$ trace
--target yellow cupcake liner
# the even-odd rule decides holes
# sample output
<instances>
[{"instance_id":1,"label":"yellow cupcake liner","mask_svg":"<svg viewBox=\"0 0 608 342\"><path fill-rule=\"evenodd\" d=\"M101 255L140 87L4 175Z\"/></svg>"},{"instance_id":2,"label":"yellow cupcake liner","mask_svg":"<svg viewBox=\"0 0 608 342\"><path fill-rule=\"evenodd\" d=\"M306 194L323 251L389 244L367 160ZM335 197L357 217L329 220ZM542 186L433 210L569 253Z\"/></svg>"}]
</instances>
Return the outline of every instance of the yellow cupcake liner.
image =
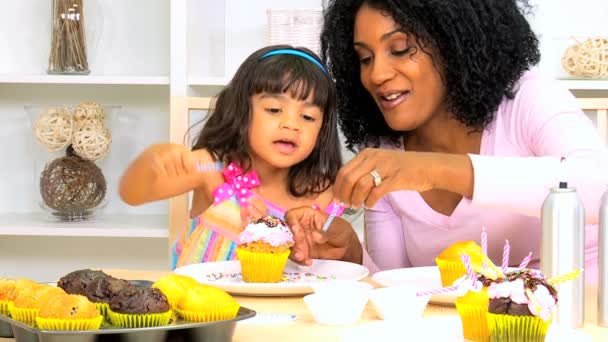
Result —
<instances>
[{"instance_id":1,"label":"yellow cupcake liner","mask_svg":"<svg viewBox=\"0 0 608 342\"><path fill-rule=\"evenodd\" d=\"M545 341L545 337L550 324L551 320L545 321L536 316L517 316L511 315L487 313L487 320L490 336L490 341L495 342L501 341L502 342L518 341L535 342L541 342Z\"/></svg>"},{"instance_id":2,"label":"yellow cupcake liner","mask_svg":"<svg viewBox=\"0 0 608 342\"><path fill-rule=\"evenodd\" d=\"M12 319L25 323L29 325L34 325L36 321L36 317L37 317L40 310L39 308L31 309L33 308L22 308L16 307L11 303L9 305L9 312Z\"/></svg>"},{"instance_id":3,"label":"yellow cupcake liner","mask_svg":"<svg viewBox=\"0 0 608 342\"><path fill-rule=\"evenodd\" d=\"M72 331L91 330L96 330L100 329L101 324L103 320L103 316L99 316L94 318L86 319L64 319L48 318L36 317L36 323L39 329L44 330L68 330Z\"/></svg>"},{"instance_id":4,"label":"yellow cupcake liner","mask_svg":"<svg viewBox=\"0 0 608 342\"><path fill-rule=\"evenodd\" d=\"M243 279L244 282L259 283L273 283L282 281L284 268L290 253L290 249L277 254L270 253L252 252L248 250L240 248L237 248L237 256L240 261Z\"/></svg>"},{"instance_id":5,"label":"yellow cupcake liner","mask_svg":"<svg viewBox=\"0 0 608 342\"><path fill-rule=\"evenodd\" d=\"M172 314L172 310L162 313L140 314L126 314L115 312L111 310L108 310L108 314L110 322L114 325L118 327L125 328L137 328L161 326L169 324Z\"/></svg>"},{"instance_id":6,"label":"yellow cupcake liner","mask_svg":"<svg viewBox=\"0 0 608 342\"><path fill-rule=\"evenodd\" d=\"M0 301L0 315L9 316L9 303L12 303L9 301Z\"/></svg>"},{"instance_id":7,"label":"yellow cupcake liner","mask_svg":"<svg viewBox=\"0 0 608 342\"><path fill-rule=\"evenodd\" d=\"M437 265L440 272L441 280L443 288L444 287L452 286L455 281L461 277L466 274L466 269L461 261L447 261L437 258L435 260Z\"/></svg>"},{"instance_id":8,"label":"yellow cupcake liner","mask_svg":"<svg viewBox=\"0 0 608 342\"><path fill-rule=\"evenodd\" d=\"M208 312L202 312L188 311L176 309L177 314L185 320L193 322L208 322L226 320L232 319L236 317L239 311L240 305L235 304L218 311Z\"/></svg>"},{"instance_id":9,"label":"yellow cupcake liner","mask_svg":"<svg viewBox=\"0 0 608 342\"><path fill-rule=\"evenodd\" d=\"M462 323L463 332L464 338L471 341L490 342L490 334L486 317L488 310L488 305L475 305L459 303L458 298L455 304Z\"/></svg>"},{"instance_id":10,"label":"yellow cupcake liner","mask_svg":"<svg viewBox=\"0 0 608 342\"><path fill-rule=\"evenodd\" d=\"M103 318L108 319L109 304L107 303L105 303L95 302L96 307L100 314Z\"/></svg>"}]
</instances>

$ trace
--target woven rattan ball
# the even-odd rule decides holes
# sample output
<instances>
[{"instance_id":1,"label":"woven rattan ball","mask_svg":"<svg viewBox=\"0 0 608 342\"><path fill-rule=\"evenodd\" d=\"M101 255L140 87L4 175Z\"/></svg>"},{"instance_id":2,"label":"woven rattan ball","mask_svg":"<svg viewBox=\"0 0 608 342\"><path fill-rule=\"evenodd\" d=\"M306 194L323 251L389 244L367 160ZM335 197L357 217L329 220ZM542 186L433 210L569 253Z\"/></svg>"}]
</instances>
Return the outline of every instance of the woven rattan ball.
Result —
<instances>
[{"instance_id":1,"label":"woven rattan ball","mask_svg":"<svg viewBox=\"0 0 608 342\"><path fill-rule=\"evenodd\" d=\"M562 65L565 71L570 75L574 77L585 78L608 78L608 38L596 38L594 39L588 39L582 42L569 47L565 52L562 58Z\"/></svg>"},{"instance_id":2,"label":"woven rattan ball","mask_svg":"<svg viewBox=\"0 0 608 342\"><path fill-rule=\"evenodd\" d=\"M81 158L73 153L72 149L68 147L67 156L56 158L46 166L41 175L40 180L40 190L43 201L49 207L63 213L72 213L92 209L98 206L102 201L106 195L107 185L101 169L92 162Z\"/></svg>"},{"instance_id":3,"label":"woven rattan ball","mask_svg":"<svg viewBox=\"0 0 608 342\"><path fill-rule=\"evenodd\" d=\"M86 125L99 125L103 126L105 119L105 113L103 107L98 104L94 102L81 102L74 110L74 121L76 129Z\"/></svg>"},{"instance_id":4,"label":"woven rattan ball","mask_svg":"<svg viewBox=\"0 0 608 342\"><path fill-rule=\"evenodd\" d=\"M34 134L37 140L42 144L46 146L49 152L52 152L60 150L64 148L71 142L73 133L73 122L71 113L65 108L57 107L59 108L50 108L44 111L37 119L34 124Z\"/></svg>"},{"instance_id":5,"label":"woven rattan ball","mask_svg":"<svg viewBox=\"0 0 608 342\"><path fill-rule=\"evenodd\" d=\"M87 125L80 128L73 136L73 147L76 154L85 159L92 160L97 160L107 156L111 142L111 134L108 129L102 126L92 125Z\"/></svg>"}]
</instances>

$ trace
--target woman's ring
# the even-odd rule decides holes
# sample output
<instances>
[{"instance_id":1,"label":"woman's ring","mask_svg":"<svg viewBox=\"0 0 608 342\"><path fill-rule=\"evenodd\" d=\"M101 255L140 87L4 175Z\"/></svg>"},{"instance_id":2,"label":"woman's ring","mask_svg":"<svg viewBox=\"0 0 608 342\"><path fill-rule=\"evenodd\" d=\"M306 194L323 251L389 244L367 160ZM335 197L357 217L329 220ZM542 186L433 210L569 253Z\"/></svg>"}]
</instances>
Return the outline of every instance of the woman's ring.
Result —
<instances>
[{"instance_id":1,"label":"woman's ring","mask_svg":"<svg viewBox=\"0 0 608 342\"><path fill-rule=\"evenodd\" d=\"M380 175L377 170L373 169L369 174L372 176L374 184L377 187L381 185L382 181L382 179Z\"/></svg>"}]
</instances>

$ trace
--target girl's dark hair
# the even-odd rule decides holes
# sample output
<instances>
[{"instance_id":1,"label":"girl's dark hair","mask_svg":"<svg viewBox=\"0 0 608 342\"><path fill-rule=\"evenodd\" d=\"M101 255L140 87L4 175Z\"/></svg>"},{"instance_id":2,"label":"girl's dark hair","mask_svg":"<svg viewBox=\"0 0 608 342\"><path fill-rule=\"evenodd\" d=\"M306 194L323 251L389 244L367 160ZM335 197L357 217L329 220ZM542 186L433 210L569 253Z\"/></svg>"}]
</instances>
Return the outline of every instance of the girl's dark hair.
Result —
<instances>
[{"instance_id":1,"label":"girl's dark hair","mask_svg":"<svg viewBox=\"0 0 608 342\"><path fill-rule=\"evenodd\" d=\"M494 114L504 97L513 98L517 81L527 69L539 62L540 56L537 39L524 15L530 12L531 7L526 0L330 0L325 13L321 41L323 58L327 63L336 84L338 96L337 105L340 126L346 138L347 147L351 149L363 142L378 146L380 137L387 137L396 144L404 133L395 131L388 127L379 109L370 95L363 87L360 81L360 63L353 47L355 15L364 3L391 16L404 32L413 35L422 51L431 55L446 87L447 107L459 121L477 131L483 130L493 119Z\"/></svg>"},{"instance_id":2,"label":"girl's dark hair","mask_svg":"<svg viewBox=\"0 0 608 342\"><path fill-rule=\"evenodd\" d=\"M341 152L338 137L335 97L336 97L335 85L322 68L303 57L286 54L279 54L260 58L268 52L280 49L290 49L304 52L323 64L318 56L306 48L296 48L286 45L264 47L250 55L241 65L230 82L218 95L212 110L200 134L195 140L193 150L205 148L215 157L223 162L251 162L248 135L252 111L251 102L252 96L262 93L279 94L287 92L295 99L304 100L313 95L313 103L321 108L323 112L322 125L313 151L306 159L290 168L288 178L288 191L295 196L301 196L312 193L320 193L326 190L335 180L337 172L341 164Z\"/></svg>"}]
</instances>

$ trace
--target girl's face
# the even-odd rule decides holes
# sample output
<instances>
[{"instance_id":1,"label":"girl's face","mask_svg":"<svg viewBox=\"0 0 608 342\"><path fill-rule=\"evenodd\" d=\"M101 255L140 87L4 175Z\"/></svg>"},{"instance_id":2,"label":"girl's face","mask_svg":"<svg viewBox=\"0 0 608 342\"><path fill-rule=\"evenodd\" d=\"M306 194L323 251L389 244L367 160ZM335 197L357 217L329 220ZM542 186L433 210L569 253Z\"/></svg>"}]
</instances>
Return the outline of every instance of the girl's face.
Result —
<instances>
[{"instance_id":1,"label":"girl's face","mask_svg":"<svg viewBox=\"0 0 608 342\"><path fill-rule=\"evenodd\" d=\"M252 114L249 132L249 143L252 150L252 159L258 163L262 162L277 168L288 168L306 159L314 149L323 121L323 114L321 108L313 104L311 98L301 101L295 99L287 92L280 94L263 93L252 96Z\"/></svg>"},{"instance_id":2,"label":"girl's face","mask_svg":"<svg viewBox=\"0 0 608 342\"><path fill-rule=\"evenodd\" d=\"M360 76L363 86L371 95L377 104L389 127L398 131L409 131L417 128L424 124L436 113L440 110L445 98L446 91L438 71L430 55L422 51L420 47L416 45L415 38L400 31L396 22L389 16L364 4L359 10L355 18L354 35L354 48L360 60Z\"/></svg>"}]
</instances>

